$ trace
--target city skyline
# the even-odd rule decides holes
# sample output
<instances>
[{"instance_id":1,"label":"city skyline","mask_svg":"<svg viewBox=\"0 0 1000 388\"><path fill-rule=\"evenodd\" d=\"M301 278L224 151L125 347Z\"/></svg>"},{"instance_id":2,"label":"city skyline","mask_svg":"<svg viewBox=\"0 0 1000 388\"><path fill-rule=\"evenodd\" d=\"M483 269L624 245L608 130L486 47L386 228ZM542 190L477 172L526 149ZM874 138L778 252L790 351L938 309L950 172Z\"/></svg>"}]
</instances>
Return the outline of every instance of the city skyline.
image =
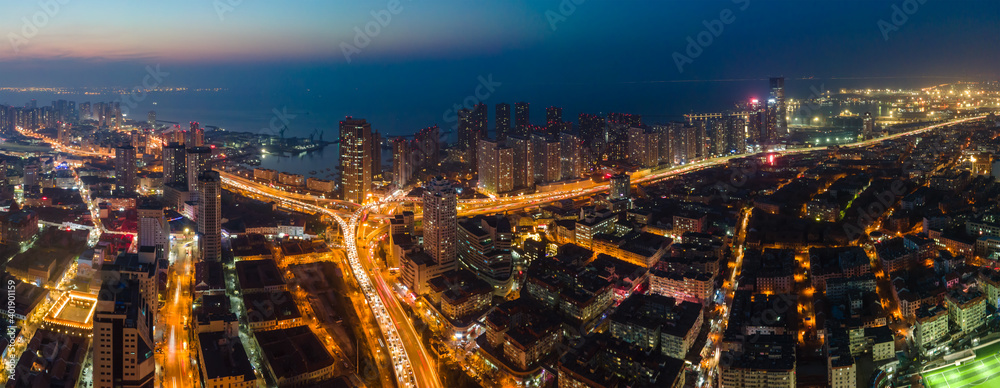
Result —
<instances>
[{"instance_id":1,"label":"city skyline","mask_svg":"<svg viewBox=\"0 0 1000 388\"><path fill-rule=\"evenodd\" d=\"M0 7L0 95L0 280L7 284L7 308L0 311L0 384L8 387L471 388L1000 387L1000 99L1000 1L652 0L320 1L181 0L170 2L40 0Z\"/></svg>"}]
</instances>

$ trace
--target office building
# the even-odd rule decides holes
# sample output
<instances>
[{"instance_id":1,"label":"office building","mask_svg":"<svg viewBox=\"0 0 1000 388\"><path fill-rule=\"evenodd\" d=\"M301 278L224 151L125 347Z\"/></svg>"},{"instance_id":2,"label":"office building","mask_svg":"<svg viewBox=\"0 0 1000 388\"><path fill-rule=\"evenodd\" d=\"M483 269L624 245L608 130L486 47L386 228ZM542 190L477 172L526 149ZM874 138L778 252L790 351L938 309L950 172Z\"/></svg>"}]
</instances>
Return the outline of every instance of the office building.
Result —
<instances>
[{"instance_id":1,"label":"office building","mask_svg":"<svg viewBox=\"0 0 1000 388\"><path fill-rule=\"evenodd\" d=\"M155 300L149 301L142 296L140 283L136 280L122 280L118 282L106 282L99 293L93 320L93 386L97 388L154 388L155 370L153 332L154 315L156 310Z\"/></svg>"},{"instance_id":2,"label":"office building","mask_svg":"<svg viewBox=\"0 0 1000 388\"><path fill-rule=\"evenodd\" d=\"M478 277L495 287L510 280L513 268L512 264L511 247L513 236L511 225L508 219L501 215L490 215L461 220L458 224L458 260L461 266L472 272Z\"/></svg>"},{"instance_id":3,"label":"office building","mask_svg":"<svg viewBox=\"0 0 1000 388\"><path fill-rule=\"evenodd\" d=\"M451 182L441 177L436 177L427 183L423 196L424 250L443 271L453 270L456 266L457 242L457 196Z\"/></svg>"},{"instance_id":4,"label":"office building","mask_svg":"<svg viewBox=\"0 0 1000 388\"><path fill-rule=\"evenodd\" d=\"M118 191L124 194L131 195L135 194L138 186L137 176L136 151L135 147L128 145L117 146L115 152L116 186L118 187Z\"/></svg>"},{"instance_id":5,"label":"office building","mask_svg":"<svg viewBox=\"0 0 1000 388\"><path fill-rule=\"evenodd\" d=\"M344 120L340 122L340 148L341 182L344 200L360 204L364 202L371 188L371 179L372 159L370 142L372 141L371 126L363 119L354 119L349 116Z\"/></svg>"},{"instance_id":6,"label":"office building","mask_svg":"<svg viewBox=\"0 0 1000 388\"><path fill-rule=\"evenodd\" d=\"M200 147L204 146L204 129L199 126L201 125L197 122L190 122L190 129L187 133L188 139L185 140L186 146L191 147Z\"/></svg>"},{"instance_id":7,"label":"office building","mask_svg":"<svg viewBox=\"0 0 1000 388\"><path fill-rule=\"evenodd\" d=\"M208 171L198 177L198 182L200 197L198 201L198 214L197 221L202 261L217 261L221 259L221 240L222 236L221 227L221 181L219 173L215 171Z\"/></svg>"},{"instance_id":8,"label":"office building","mask_svg":"<svg viewBox=\"0 0 1000 388\"><path fill-rule=\"evenodd\" d=\"M618 174L612 175L609 181L610 187L610 195L609 200L613 200L630 199L630 175L626 173L620 173Z\"/></svg>"}]
</instances>

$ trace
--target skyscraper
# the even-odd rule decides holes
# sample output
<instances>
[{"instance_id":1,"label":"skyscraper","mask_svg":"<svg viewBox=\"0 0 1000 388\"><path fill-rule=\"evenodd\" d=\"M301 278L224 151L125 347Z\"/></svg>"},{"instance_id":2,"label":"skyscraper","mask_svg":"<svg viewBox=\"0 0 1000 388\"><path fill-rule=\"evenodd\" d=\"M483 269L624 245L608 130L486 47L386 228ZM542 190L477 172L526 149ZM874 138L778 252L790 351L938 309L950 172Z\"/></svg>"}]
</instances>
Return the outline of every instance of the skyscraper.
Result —
<instances>
[{"instance_id":1,"label":"skyscraper","mask_svg":"<svg viewBox=\"0 0 1000 388\"><path fill-rule=\"evenodd\" d=\"M380 133L376 130L374 130L371 135L371 141L369 142L371 151L371 177L372 181L382 181L382 163L381 146L382 138Z\"/></svg>"},{"instance_id":2,"label":"skyscraper","mask_svg":"<svg viewBox=\"0 0 1000 388\"><path fill-rule=\"evenodd\" d=\"M210 170L211 147L192 147L186 149L186 164L187 182L189 186L189 191L194 192L199 192L198 177L202 174Z\"/></svg>"},{"instance_id":3,"label":"skyscraper","mask_svg":"<svg viewBox=\"0 0 1000 388\"><path fill-rule=\"evenodd\" d=\"M583 165L581 156L582 142L578 136L568 132L559 133L561 160L561 180L580 178L583 174Z\"/></svg>"},{"instance_id":4,"label":"skyscraper","mask_svg":"<svg viewBox=\"0 0 1000 388\"><path fill-rule=\"evenodd\" d=\"M768 106L769 116L773 116L773 118L769 118L768 122L773 128L772 132L777 139L788 134L787 123L787 117L784 88L784 77L774 77L769 79L770 91L768 102Z\"/></svg>"},{"instance_id":5,"label":"skyscraper","mask_svg":"<svg viewBox=\"0 0 1000 388\"><path fill-rule=\"evenodd\" d=\"M534 163L534 148L531 139L519 136L507 136L505 140L506 146L512 149L512 153L513 185L515 189L530 189L534 187L535 178Z\"/></svg>"},{"instance_id":6,"label":"skyscraper","mask_svg":"<svg viewBox=\"0 0 1000 388\"><path fill-rule=\"evenodd\" d=\"M131 195L135 194L137 189L137 176L136 151L135 147L128 145L117 146L115 150L116 183L121 193Z\"/></svg>"},{"instance_id":7,"label":"skyscraper","mask_svg":"<svg viewBox=\"0 0 1000 388\"><path fill-rule=\"evenodd\" d=\"M456 236L457 230L457 196L451 182L441 177L436 177L427 183L423 196L424 250L445 271L456 268L457 242Z\"/></svg>"},{"instance_id":8,"label":"skyscraper","mask_svg":"<svg viewBox=\"0 0 1000 388\"><path fill-rule=\"evenodd\" d=\"M152 127L156 127L157 124L156 119L156 112L154 111L149 111L147 115L147 124L151 126Z\"/></svg>"},{"instance_id":9,"label":"skyscraper","mask_svg":"<svg viewBox=\"0 0 1000 388\"><path fill-rule=\"evenodd\" d=\"M528 127L530 124L530 116L529 103L525 102L515 103L515 131L517 135L525 137L531 136L530 135Z\"/></svg>"},{"instance_id":10,"label":"skyscraper","mask_svg":"<svg viewBox=\"0 0 1000 388\"><path fill-rule=\"evenodd\" d=\"M488 193L493 194L499 194L508 192L513 190L513 158L514 152L512 148L504 146L500 143L496 141L488 139L479 140L479 146L477 159L479 164L478 168L479 176L479 187Z\"/></svg>"},{"instance_id":11,"label":"skyscraper","mask_svg":"<svg viewBox=\"0 0 1000 388\"><path fill-rule=\"evenodd\" d=\"M354 119L349 116L344 120L340 122L340 148L341 184L343 191L343 199L356 203L363 203L367 196L371 187L371 177L372 161L371 148L369 144L372 140L371 127L364 119Z\"/></svg>"},{"instance_id":12,"label":"skyscraper","mask_svg":"<svg viewBox=\"0 0 1000 388\"><path fill-rule=\"evenodd\" d=\"M200 147L204 145L204 130L200 126L199 122L190 122L190 130L188 133L189 139L186 140L186 145L189 147Z\"/></svg>"},{"instance_id":13,"label":"skyscraper","mask_svg":"<svg viewBox=\"0 0 1000 388\"><path fill-rule=\"evenodd\" d=\"M221 259L221 193L222 189L220 175L217 171L208 171L201 174L197 180L199 188L198 211L197 221L202 261L217 261Z\"/></svg>"},{"instance_id":14,"label":"skyscraper","mask_svg":"<svg viewBox=\"0 0 1000 388\"><path fill-rule=\"evenodd\" d=\"M869 140L874 138L874 134L875 120L870 112L865 112L863 116L863 123L862 136L863 140Z\"/></svg>"},{"instance_id":15,"label":"skyscraper","mask_svg":"<svg viewBox=\"0 0 1000 388\"><path fill-rule=\"evenodd\" d=\"M506 103L500 103L495 106L496 138L499 141L504 141L511 131L511 118L510 105Z\"/></svg>"},{"instance_id":16,"label":"skyscraper","mask_svg":"<svg viewBox=\"0 0 1000 388\"><path fill-rule=\"evenodd\" d=\"M402 137L392 139L393 153L393 182L396 188L404 188L409 181L415 167L412 158L412 147L410 141Z\"/></svg>"},{"instance_id":17,"label":"skyscraper","mask_svg":"<svg viewBox=\"0 0 1000 388\"><path fill-rule=\"evenodd\" d=\"M186 150L183 145L176 142L171 142L162 148L163 170L163 181L164 185L176 183L187 185L187 173Z\"/></svg>"},{"instance_id":18,"label":"skyscraper","mask_svg":"<svg viewBox=\"0 0 1000 388\"><path fill-rule=\"evenodd\" d=\"M562 121L562 108L553 106L546 109L546 120L547 132L552 136L557 136L562 129L563 124Z\"/></svg>"}]
</instances>

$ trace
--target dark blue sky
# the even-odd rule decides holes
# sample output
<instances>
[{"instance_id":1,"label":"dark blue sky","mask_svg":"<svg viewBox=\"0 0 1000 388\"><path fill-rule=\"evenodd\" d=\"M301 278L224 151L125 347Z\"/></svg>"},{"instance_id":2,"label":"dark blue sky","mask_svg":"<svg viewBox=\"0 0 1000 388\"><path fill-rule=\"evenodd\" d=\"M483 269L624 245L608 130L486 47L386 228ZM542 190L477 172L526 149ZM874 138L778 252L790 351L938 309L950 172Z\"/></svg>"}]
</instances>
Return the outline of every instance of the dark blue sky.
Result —
<instances>
[{"instance_id":1,"label":"dark blue sky","mask_svg":"<svg viewBox=\"0 0 1000 388\"><path fill-rule=\"evenodd\" d=\"M354 41L355 30L373 21L371 13L386 10L389 0L244 1L233 8L215 9L212 4L228 1L184 0L158 3L100 0L92 2L69 2L53 13L30 37L24 34L24 22L42 11L34 1L2 6L0 32L25 36L16 53L9 41L0 45L0 86L132 86L141 84L147 65L158 65L169 74L162 86L220 87L277 100L319 94L331 99L330 110L361 115L390 111L402 105L426 105L429 117L441 117L444 110L474 93L478 77L491 75L500 85L486 103L528 101L540 108L550 104L567 106L568 117L578 111L649 110L661 103L659 95L669 92L673 100L711 99L711 90L727 94L712 105L760 92L766 81L731 82L722 80L759 80L771 75L785 75L791 96L812 86L920 86L948 79L997 79L1000 67L1000 2L993 0L934 0L772 1L754 0L614 1L585 0L570 12L559 12L574 1L482 0L401 0L401 10L346 62L341 45ZM725 11L730 22L716 37L679 72L672 53L685 54L690 39L707 38L705 22L717 20ZM893 23L894 7L915 11L899 23ZM695 108L700 101L684 101Z\"/></svg>"}]
</instances>

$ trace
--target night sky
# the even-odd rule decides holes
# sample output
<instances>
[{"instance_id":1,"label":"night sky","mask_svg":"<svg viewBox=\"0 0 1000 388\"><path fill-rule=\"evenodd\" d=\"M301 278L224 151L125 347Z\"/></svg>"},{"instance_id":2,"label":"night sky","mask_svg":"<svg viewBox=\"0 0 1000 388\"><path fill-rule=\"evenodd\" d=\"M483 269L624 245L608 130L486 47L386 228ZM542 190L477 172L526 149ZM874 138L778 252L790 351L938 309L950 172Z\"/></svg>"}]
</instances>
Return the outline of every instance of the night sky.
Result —
<instances>
[{"instance_id":1,"label":"night sky","mask_svg":"<svg viewBox=\"0 0 1000 388\"><path fill-rule=\"evenodd\" d=\"M25 37L23 25L43 10L37 1L6 2L0 15L0 31L8 38L0 46L0 86L133 86L141 83L146 65L158 65L171 74L163 86L244 88L275 94L309 90L343 97L335 102L337 113L369 110L374 105L396 106L414 101L433 100L432 117L441 117L442 107L472 94L480 76L491 76L504 85L486 102L515 101L560 105L580 109L626 109L650 98L649 94L664 84L683 83L669 93L685 93L690 89L710 90L733 80L762 80L775 75L786 76L790 97L812 85L889 86L920 86L939 83L941 77L997 80L1000 67L1000 2L994 0L800 1L725 0L653 1L400 0L398 13L347 61L341 44L354 44L355 30L375 21L371 13L386 11L390 1L303 0L299 1L219 0L135 1L113 0L65 1L30 39L25 39L13 50L11 35ZM696 56L688 56L689 39L705 42L710 32L705 23L724 27ZM675 52L691 58L679 72ZM730 23L714 22L724 14ZM710 98L702 94L688 99Z\"/></svg>"}]
</instances>

